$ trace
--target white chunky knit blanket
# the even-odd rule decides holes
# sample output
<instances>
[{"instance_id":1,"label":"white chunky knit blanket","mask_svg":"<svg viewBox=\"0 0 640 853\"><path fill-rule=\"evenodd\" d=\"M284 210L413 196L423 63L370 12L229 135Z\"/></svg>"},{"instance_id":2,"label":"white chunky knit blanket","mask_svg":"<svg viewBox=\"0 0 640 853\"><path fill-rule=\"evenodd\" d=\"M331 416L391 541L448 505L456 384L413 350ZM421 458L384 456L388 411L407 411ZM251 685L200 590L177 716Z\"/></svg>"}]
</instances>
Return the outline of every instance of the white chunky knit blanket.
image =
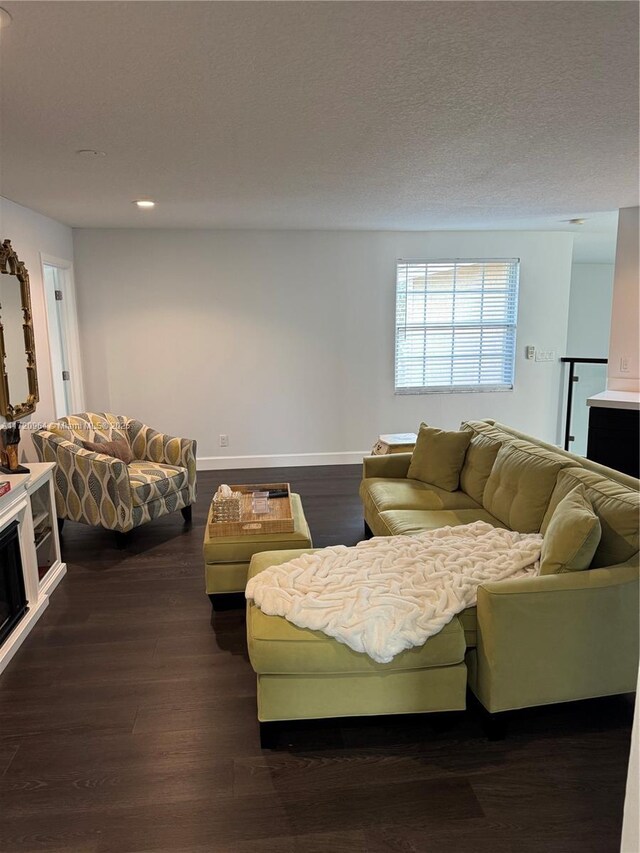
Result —
<instances>
[{"instance_id":1,"label":"white chunky knit blanket","mask_svg":"<svg viewBox=\"0 0 640 853\"><path fill-rule=\"evenodd\" d=\"M282 616L299 627L320 631L381 663L387 663L402 650L424 644L427 639L436 634L458 613L476 603L477 587L484 582L517 578L537 574L542 538L539 534L526 534L495 528L482 520L466 525L446 527L412 536L377 537L352 547L335 546L268 568L249 580L245 593L265 614Z\"/></svg>"}]
</instances>

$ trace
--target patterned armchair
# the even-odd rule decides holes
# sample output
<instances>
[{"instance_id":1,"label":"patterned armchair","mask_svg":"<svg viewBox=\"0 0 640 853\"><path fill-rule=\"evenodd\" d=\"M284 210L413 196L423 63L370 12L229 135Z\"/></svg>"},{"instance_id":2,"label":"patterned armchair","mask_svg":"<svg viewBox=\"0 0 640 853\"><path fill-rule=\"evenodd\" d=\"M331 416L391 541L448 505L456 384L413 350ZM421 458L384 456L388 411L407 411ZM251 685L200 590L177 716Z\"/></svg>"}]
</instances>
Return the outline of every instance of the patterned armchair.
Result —
<instances>
[{"instance_id":1,"label":"patterned armchair","mask_svg":"<svg viewBox=\"0 0 640 853\"><path fill-rule=\"evenodd\" d=\"M40 461L56 462L55 481L56 508L60 525L67 519L111 529L122 535L144 523L179 509L188 523L191 519L191 506L196 497L196 441L189 439L174 437L161 433L135 419L106 413L84 413L65 417L33 433L33 441ZM126 441L134 458L129 464L108 455L84 449L83 442L90 441L98 444L119 439Z\"/></svg>"}]
</instances>

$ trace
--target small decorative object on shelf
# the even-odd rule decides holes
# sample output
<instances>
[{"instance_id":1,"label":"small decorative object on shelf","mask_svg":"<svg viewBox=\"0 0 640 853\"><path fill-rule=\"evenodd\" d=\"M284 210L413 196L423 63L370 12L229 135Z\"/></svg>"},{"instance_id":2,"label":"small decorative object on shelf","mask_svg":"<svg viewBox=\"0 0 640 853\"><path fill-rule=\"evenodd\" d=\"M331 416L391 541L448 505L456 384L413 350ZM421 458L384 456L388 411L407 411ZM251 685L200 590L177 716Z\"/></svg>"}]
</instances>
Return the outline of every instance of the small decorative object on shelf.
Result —
<instances>
[{"instance_id":1,"label":"small decorative object on shelf","mask_svg":"<svg viewBox=\"0 0 640 853\"><path fill-rule=\"evenodd\" d=\"M252 509L255 514L265 514L269 512L269 491L256 491L252 493Z\"/></svg>"},{"instance_id":2,"label":"small decorative object on shelf","mask_svg":"<svg viewBox=\"0 0 640 853\"><path fill-rule=\"evenodd\" d=\"M398 434L386 434L380 435L372 450L372 455L384 455L396 453L412 452L417 439L417 433L400 433Z\"/></svg>"},{"instance_id":3,"label":"small decorative object on shelf","mask_svg":"<svg viewBox=\"0 0 640 853\"><path fill-rule=\"evenodd\" d=\"M2 481L1 483L0 481L0 497L9 492L11 488L11 486L10 482L6 481Z\"/></svg>"},{"instance_id":4,"label":"small decorative object on shelf","mask_svg":"<svg viewBox=\"0 0 640 853\"><path fill-rule=\"evenodd\" d=\"M229 485L223 484L218 489L214 496L212 504L213 518L214 522L231 522L240 521L241 517L241 500L242 496L240 492L233 492Z\"/></svg>"},{"instance_id":5,"label":"small decorative object on shelf","mask_svg":"<svg viewBox=\"0 0 640 853\"><path fill-rule=\"evenodd\" d=\"M18 449L20 440L19 423L16 422L10 425L5 423L0 429L0 457L1 463L0 472L7 474L29 473L29 469L19 464Z\"/></svg>"},{"instance_id":6,"label":"small decorative object on shelf","mask_svg":"<svg viewBox=\"0 0 640 853\"><path fill-rule=\"evenodd\" d=\"M36 529L35 534L34 542L37 549L47 540L51 533L51 527L44 525L43 524L40 528Z\"/></svg>"}]
</instances>

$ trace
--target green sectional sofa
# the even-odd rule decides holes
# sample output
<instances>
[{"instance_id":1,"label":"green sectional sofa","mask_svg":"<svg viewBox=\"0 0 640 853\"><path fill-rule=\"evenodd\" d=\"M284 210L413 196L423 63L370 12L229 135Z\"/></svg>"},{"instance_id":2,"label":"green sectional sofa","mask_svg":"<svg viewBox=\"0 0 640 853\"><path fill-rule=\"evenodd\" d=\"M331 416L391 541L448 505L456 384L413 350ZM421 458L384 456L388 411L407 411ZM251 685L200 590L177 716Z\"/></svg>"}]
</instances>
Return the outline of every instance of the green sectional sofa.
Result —
<instances>
[{"instance_id":1,"label":"green sectional sofa","mask_svg":"<svg viewBox=\"0 0 640 853\"><path fill-rule=\"evenodd\" d=\"M366 525L377 535L397 535L480 520L524 532L545 532L557 503L573 488L582 483L602 526L601 540L589 570L483 585L478 592L478 604L458 616L464 628L467 647L465 658L470 688L489 712L635 691L638 667L638 628L640 483L633 478L561 450L501 424L490 421L470 421L460 427L473 433L460 478L461 489L449 493L406 478L411 454L365 458L361 491ZM500 445L491 465L490 450Z\"/></svg>"},{"instance_id":2,"label":"green sectional sofa","mask_svg":"<svg viewBox=\"0 0 640 853\"><path fill-rule=\"evenodd\" d=\"M367 530L378 536L406 534L479 520L525 533L546 531L557 504L577 486L581 486L600 523L601 537L589 569L481 585L476 606L463 612L421 648L405 650L384 666L322 634L296 627L280 617L266 616L249 600L247 615L249 655L258 678L258 715L261 722L289 719L464 709L467 684L489 713L525 707L635 691L638 667L638 630L640 482L492 421L468 421L460 427L471 434L457 490L451 492L407 477L412 454L365 457L360 491ZM304 552L290 551L255 554L249 570L250 575Z\"/></svg>"}]
</instances>

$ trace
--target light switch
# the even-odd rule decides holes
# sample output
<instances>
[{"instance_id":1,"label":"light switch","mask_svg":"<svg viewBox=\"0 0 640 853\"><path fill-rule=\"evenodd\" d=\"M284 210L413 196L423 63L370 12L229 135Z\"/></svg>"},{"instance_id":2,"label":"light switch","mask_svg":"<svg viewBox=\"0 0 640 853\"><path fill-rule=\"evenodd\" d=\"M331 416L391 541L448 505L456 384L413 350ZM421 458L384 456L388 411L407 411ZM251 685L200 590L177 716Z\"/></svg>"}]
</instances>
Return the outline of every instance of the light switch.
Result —
<instances>
[{"instance_id":1,"label":"light switch","mask_svg":"<svg viewBox=\"0 0 640 853\"><path fill-rule=\"evenodd\" d=\"M537 350L535 354L535 358L536 362L552 362L556 360L556 355L555 350Z\"/></svg>"}]
</instances>

